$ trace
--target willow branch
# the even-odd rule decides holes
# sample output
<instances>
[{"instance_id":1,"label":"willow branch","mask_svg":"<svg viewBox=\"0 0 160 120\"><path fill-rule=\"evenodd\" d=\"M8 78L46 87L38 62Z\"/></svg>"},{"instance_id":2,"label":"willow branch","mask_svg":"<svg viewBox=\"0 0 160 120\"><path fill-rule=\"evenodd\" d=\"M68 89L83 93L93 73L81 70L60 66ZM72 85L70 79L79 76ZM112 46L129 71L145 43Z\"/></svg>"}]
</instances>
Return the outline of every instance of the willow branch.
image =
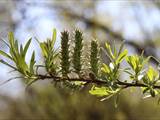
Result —
<instances>
[{"instance_id":1,"label":"willow branch","mask_svg":"<svg viewBox=\"0 0 160 120\"><path fill-rule=\"evenodd\" d=\"M67 81L74 82L74 81L85 82L91 84L103 85L107 85L109 83L106 81L100 80L95 78L94 80L90 78L65 78L57 76L53 76L41 75L37 75L38 78L37 79L45 80L46 79L51 79L55 82L63 82ZM116 84L124 88L135 87L147 87L149 86L143 83L139 83L137 82L133 83L123 82L119 80L116 80L115 83ZM155 85L151 86L156 89L160 89L160 86Z\"/></svg>"}]
</instances>

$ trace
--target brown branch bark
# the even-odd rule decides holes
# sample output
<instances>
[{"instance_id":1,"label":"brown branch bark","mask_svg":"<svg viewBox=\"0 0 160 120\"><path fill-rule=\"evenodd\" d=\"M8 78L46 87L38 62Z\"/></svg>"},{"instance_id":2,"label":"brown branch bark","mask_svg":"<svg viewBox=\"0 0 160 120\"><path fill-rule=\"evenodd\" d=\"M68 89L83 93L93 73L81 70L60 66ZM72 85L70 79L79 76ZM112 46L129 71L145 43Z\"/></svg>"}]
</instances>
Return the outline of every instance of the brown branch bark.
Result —
<instances>
[{"instance_id":1,"label":"brown branch bark","mask_svg":"<svg viewBox=\"0 0 160 120\"><path fill-rule=\"evenodd\" d=\"M40 75L36 75L39 77L37 78L43 80L48 79L52 79L54 83L55 82L61 82L68 81L72 82L76 81L85 82L90 84L105 85L103 86L107 85L107 81L100 80L95 78L94 80L90 78L65 78L57 76L52 76ZM124 88L135 87L147 87L149 86L143 83L139 83L137 82L133 83L123 82L119 80L116 80L115 83L116 84ZM153 84L153 88L158 89L160 89L160 86L154 85Z\"/></svg>"}]
</instances>

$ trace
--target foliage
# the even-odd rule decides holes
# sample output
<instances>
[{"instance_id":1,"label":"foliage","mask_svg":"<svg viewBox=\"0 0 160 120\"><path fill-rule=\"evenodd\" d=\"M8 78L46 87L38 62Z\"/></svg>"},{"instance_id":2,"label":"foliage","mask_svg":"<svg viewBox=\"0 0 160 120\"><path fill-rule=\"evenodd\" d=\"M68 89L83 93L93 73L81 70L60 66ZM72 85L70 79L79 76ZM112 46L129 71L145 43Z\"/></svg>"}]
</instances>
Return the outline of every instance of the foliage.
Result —
<instances>
[{"instance_id":1,"label":"foliage","mask_svg":"<svg viewBox=\"0 0 160 120\"><path fill-rule=\"evenodd\" d=\"M12 32L11 32L8 34L9 44L6 43L9 48L9 53L5 53L4 51L0 50L0 54L7 58L13 62L14 62L15 66L14 66L7 62L1 59L0 62L12 68L16 71L20 72L25 78L30 79L34 79L36 78L34 69L35 67L35 52L33 52L31 57L30 62L31 63L27 64L26 59L25 61L27 51L31 42L31 40L30 38L24 47L23 46L21 43L20 47L17 40L16 41Z\"/></svg>"},{"instance_id":2,"label":"foliage","mask_svg":"<svg viewBox=\"0 0 160 120\"><path fill-rule=\"evenodd\" d=\"M59 52L58 54L57 50L54 49L54 45L56 40L56 29L54 29L53 32L51 39L47 39L46 42L39 42L37 38L37 40L40 46L44 60L44 65L45 63L44 67L45 65L46 70L51 76L56 74L57 71L56 71L58 67L57 64L56 60L57 60L58 55L59 57Z\"/></svg>"},{"instance_id":3,"label":"foliage","mask_svg":"<svg viewBox=\"0 0 160 120\"><path fill-rule=\"evenodd\" d=\"M25 78L29 81L28 84L29 85L38 80L42 80L51 79L55 83L60 85L63 87L64 83L68 86L74 89L78 88L82 88L91 83L91 88L89 91L90 94L102 97L102 101L103 100L107 99L113 96L118 96L122 90L132 87L141 87L144 98L149 97L154 97L160 95L160 86L159 84L160 80L159 71L155 68L150 65L149 61L151 57L143 58L143 51L141 55L128 55L128 50L123 48L125 43L122 43L118 50L114 43L113 49L110 44L106 42L102 52L105 52L109 60L109 63L105 63L104 61L100 60L100 51L99 46L97 40L92 40L90 46L90 56L88 60L88 65L86 70L90 74L81 75L81 71L83 63L82 60L83 36L82 32L79 30L75 30L74 42L75 44L74 49L70 49L70 38L68 30L61 33L61 49L55 49L54 45L56 41L56 30L54 29L51 39L47 39L47 41L43 42L39 42L37 38L37 40L41 49L44 60L44 64L42 65L35 65L35 63L39 63L35 59L35 52L33 52L30 60L28 65L25 59L26 59L26 54L31 43L31 39L28 40L25 46L21 45L19 47L18 41L14 37L13 33L10 32L8 36L9 44L7 42L6 44L9 48L9 53L0 50L0 55L8 59L16 65L12 65L7 61L1 58L0 62L12 68L17 71ZM40 74L37 69L42 66L45 68L47 74ZM120 75L124 74L124 73L129 75L129 80L120 80ZM128 66L121 68L122 61L129 65ZM60 60L60 64L58 63Z\"/></svg>"},{"instance_id":4,"label":"foliage","mask_svg":"<svg viewBox=\"0 0 160 120\"><path fill-rule=\"evenodd\" d=\"M114 97L108 100L103 102L99 101L96 97L89 95L88 92L83 90L79 92L76 92L72 93L63 88L63 89L53 87L51 84L49 84L45 86L40 88L39 85L36 87L31 87L35 89L31 92L27 91L27 95L22 99L23 98L17 99L10 98L6 99L4 96L1 96L1 102L6 103L5 105L5 109L1 110L0 115L4 120L10 120L25 119L29 120L34 119L46 120L47 119L66 120L70 120L74 119L79 120L113 120L111 119L120 120L146 120L146 116L148 120L156 119L159 119L160 115L158 111L159 111L159 106L155 103L153 99L141 100L140 96L139 95L135 97L134 95L129 95L131 94L130 90L123 91L120 96L120 99L118 103L119 104L118 109L113 108L113 103ZM133 91L136 92L136 90ZM154 111L156 110L157 112Z\"/></svg>"}]
</instances>

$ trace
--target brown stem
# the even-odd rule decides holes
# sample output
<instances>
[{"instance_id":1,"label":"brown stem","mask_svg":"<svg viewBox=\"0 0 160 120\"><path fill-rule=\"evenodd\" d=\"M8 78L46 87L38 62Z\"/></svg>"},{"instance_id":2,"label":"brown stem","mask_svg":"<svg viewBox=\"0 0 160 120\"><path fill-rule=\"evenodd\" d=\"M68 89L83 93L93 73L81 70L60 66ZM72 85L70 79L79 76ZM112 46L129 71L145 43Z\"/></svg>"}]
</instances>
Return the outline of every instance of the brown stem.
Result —
<instances>
[{"instance_id":1,"label":"brown stem","mask_svg":"<svg viewBox=\"0 0 160 120\"><path fill-rule=\"evenodd\" d=\"M103 85L107 85L107 83L108 82L97 79L92 80L91 78L65 78L57 76L53 76L41 75L36 75L39 77L37 78L42 80L47 79L52 79L56 82L58 82L71 81L69 82L75 81L86 82L91 84L95 83L93 84ZM115 83L116 84L123 87L123 88L136 87L147 87L149 86L143 83L136 83L138 82L134 83L123 82L117 79ZM160 86L154 85L153 88L158 89L160 89Z\"/></svg>"}]
</instances>

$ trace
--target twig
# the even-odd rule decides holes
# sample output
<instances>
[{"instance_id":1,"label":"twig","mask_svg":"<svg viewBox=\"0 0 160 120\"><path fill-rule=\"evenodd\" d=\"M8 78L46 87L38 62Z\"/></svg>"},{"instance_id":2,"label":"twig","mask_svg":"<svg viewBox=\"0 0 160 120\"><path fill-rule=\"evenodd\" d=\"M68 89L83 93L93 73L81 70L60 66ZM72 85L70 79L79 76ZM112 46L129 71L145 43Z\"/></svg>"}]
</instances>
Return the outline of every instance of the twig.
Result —
<instances>
[{"instance_id":1,"label":"twig","mask_svg":"<svg viewBox=\"0 0 160 120\"><path fill-rule=\"evenodd\" d=\"M77 81L84 82L91 84L103 85L107 85L108 82L106 81L101 80L97 79L91 80L93 79L87 78L88 79L84 78L65 78L57 76L50 76L40 75L36 75L39 77L37 78L42 80L49 79L53 79L53 81L58 82L70 81L71 82ZM143 83L137 83L139 82L133 83L123 82L119 80L116 80L115 83L116 84L120 86L123 86L123 88L136 87L147 87L149 86ZM155 86L151 86L156 89L160 89L160 86L154 85Z\"/></svg>"}]
</instances>

